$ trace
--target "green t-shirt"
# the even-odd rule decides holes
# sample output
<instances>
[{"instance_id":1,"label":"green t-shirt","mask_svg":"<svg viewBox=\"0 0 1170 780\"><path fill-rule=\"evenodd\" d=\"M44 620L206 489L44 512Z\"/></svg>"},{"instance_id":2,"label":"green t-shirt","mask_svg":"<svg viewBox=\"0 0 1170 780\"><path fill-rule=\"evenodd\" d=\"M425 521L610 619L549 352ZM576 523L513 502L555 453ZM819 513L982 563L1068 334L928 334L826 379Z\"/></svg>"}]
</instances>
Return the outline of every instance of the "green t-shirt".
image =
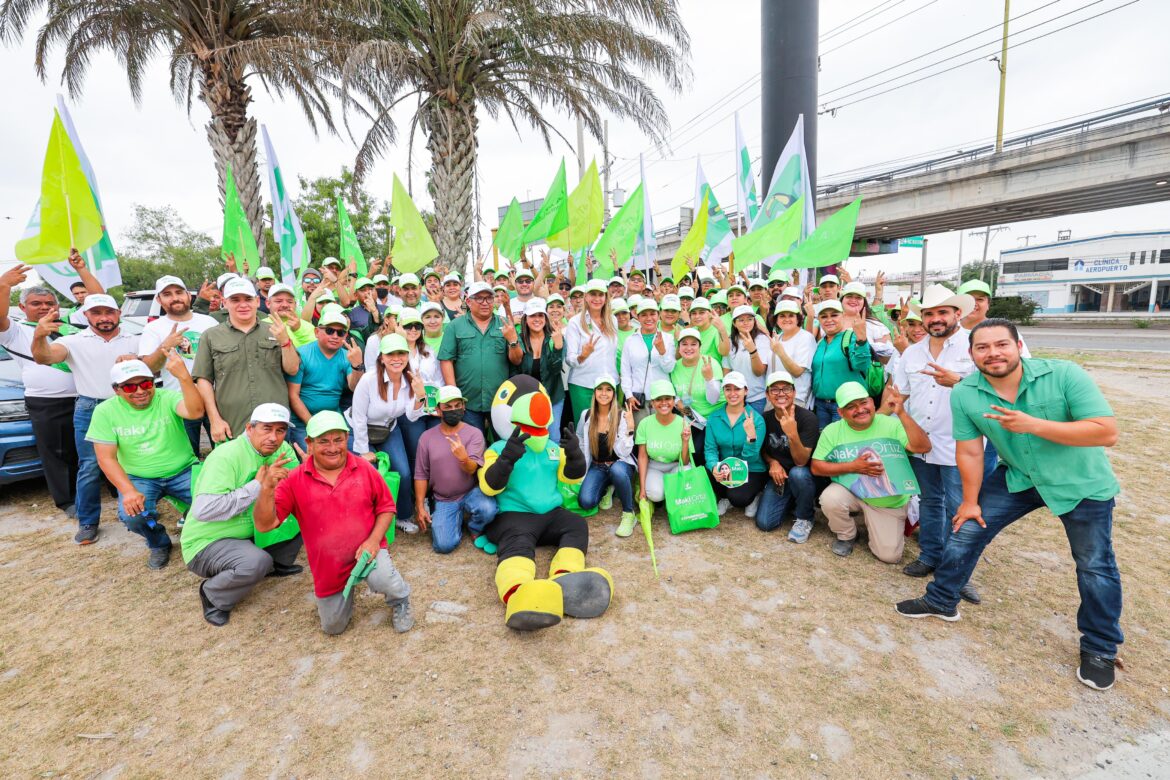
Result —
<instances>
[{"instance_id":1,"label":"green t-shirt","mask_svg":"<svg viewBox=\"0 0 1170 780\"><path fill-rule=\"evenodd\" d=\"M706 382L703 378L702 369L703 356L699 356L699 364L692 368L685 366L680 358L671 373L671 379L681 400L699 414L706 418L725 405L721 389L718 402L714 404L707 402L706 389ZM712 358L711 363L714 378L717 382L723 378L723 371L718 361Z\"/></svg>"},{"instance_id":2,"label":"green t-shirt","mask_svg":"<svg viewBox=\"0 0 1170 780\"><path fill-rule=\"evenodd\" d=\"M311 342L315 341L315 326L311 323L295 316L291 317L284 317L290 338L295 348L299 348ZM262 319L261 321L266 326L272 323L271 316ZM295 329L291 323L295 320L296 325Z\"/></svg>"},{"instance_id":3,"label":"green t-shirt","mask_svg":"<svg viewBox=\"0 0 1170 780\"><path fill-rule=\"evenodd\" d=\"M869 428L863 431L853 430L843 418L830 424L822 431L812 458L818 460L837 463L854 460L857 456L856 450L851 450L847 445L883 438L894 440L900 443L904 450L908 445L908 438L903 425L896 417L882 414L876 414ZM862 500L874 507L883 508L896 508L906 505L911 499L911 495L896 495L880 498L866 498ZM840 477L833 476L832 481L844 484ZM842 446L841 451L833 455L833 450Z\"/></svg>"},{"instance_id":4,"label":"green t-shirt","mask_svg":"<svg viewBox=\"0 0 1170 780\"><path fill-rule=\"evenodd\" d=\"M292 459L290 466L295 465L295 455L291 446L286 442L271 456L265 457L257 452L246 435L242 435L216 447L203 463L192 489L192 498L205 494L223 495L243 487L253 480L260 466L274 462L283 454ZM227 538L249 540L254 538L253 505L249 505L243 512L231 518L220 521L202 521L192 512L188 512L181 537L183 559L187 563L209 544Z\"/></svg>"},{"instance_id":5,"label":"green t-shirt","mask_svg":"<svg viewBox=\"0 0 1170 780\"><path fill-rule=\"evenodd\" d=\"M118 395L102 401L94 410L86 437L87 441L117 445L117 459L128 475L146 478L159 478L175 476L196 462L183 422L176 410L183 394L174 390L157 389L148 408L141 410L136 409Z\"/></svg>"},{"instance_id":6,"label":"green t-shirt","mask_svg":"<svg viewBox=\"0 0 1170 780\"><path fill-rule=\"evenodd\" d=\"M719 331L714 325L710 325L706 330L699 330L701 347L700 352L701 355L712 357L714 362L721 364L723 356L719 351Z\"/></svg>"},{"instance_id":7,"label":"green t-shirt","mask_svg":"<svg viewBox=\"0 0 1170 780\"><path fill-rule=\"evenodd\" d=\"M437 355L438 351L443 339L442 333L434 337L426 335L424 331L424 342L433 354Z\"/></svg>"},{"instance_id":8,"label":"green t-shirt","mask_svg":"<svg viewBox=\"0 0 1170 780\"><path fill-rule=\"evenodd\" d=\"M656 413L643 419L638 425L635 438L635 444L644 445L649 458L658 462L668 463L680 460L682 452L682 436L684 421L682 417L676 414L670 424L664 426L658 422ZM689 442L688 452L694 455L693 437Z\"/></svg>"}]
</instances>

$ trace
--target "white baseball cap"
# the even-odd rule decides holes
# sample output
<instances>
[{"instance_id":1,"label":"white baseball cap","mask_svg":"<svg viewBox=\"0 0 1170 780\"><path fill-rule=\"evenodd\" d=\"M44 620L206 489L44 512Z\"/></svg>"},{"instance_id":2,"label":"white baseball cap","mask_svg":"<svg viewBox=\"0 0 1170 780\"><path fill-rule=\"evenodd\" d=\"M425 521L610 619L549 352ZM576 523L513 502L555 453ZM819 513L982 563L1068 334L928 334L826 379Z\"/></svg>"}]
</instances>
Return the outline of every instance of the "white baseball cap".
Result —
<instances>
[{"instance_id":1,"label":"white baseball cap","mask_svg":"<svg viewBox=\"0 0 1170 780\"><path fill-rule=\"evenodd\" d=\"M335 257L330 256L325 258L322 262L322 267L329 266L335 266L339 268L342 267L342 263L339 259Z\"/></svg>"},{"instance_id":2,"label":"white baseball cap","mask_svg":"<svg viewBox=\"0 0 1170 780\"><path fill-rule=\"evenodd\" d=\"M857 295L862 297L866 297L867 291L864 283L857 281L851 281L842 288L841 293L841 297L848 295Z\"/></svg>"},{"instance_id":3,"label":"white baseball cap","mask_svg":"<svg viewBox=\"0 0 1170 780\"><path fill-rule=\"evenodd\" d=\"M282 405L277 403L264 403L257 406L252 413L250 418L250 422L255 423L279 423L290 424L291 417L289 409Z\"/></svg>"},{"instance_id":4,"label":"white baseball cap","mask_svg":"<svg viewBox=\"0 0 1170 780\"><path fill-rule=\"evenodd\" d=\"M741 316L748 315L754 316L755 312L753 308L749 305L742 305L735 307L732 313L732 320L734 320Z\"/></svg>"},{"instance_id":5,"label":"white baseball cap","mask_svg":"<svg viewBox=\"0 0 1170 780\"><path fill-rule=\"evenodd\" d=\"M379 273L374 275L371 280L375 285L382 283L389 283L390 279L386 274Z\"/></svg>"},{"instance_id":6,"label":"white baseball cap","mask_svg":"<svg viewBox=\"0 0 1170 780\"><path fill-rule=\"evenodd\" d=\"M658 312L660 308L655 300L651 298L644 298L637 303L637 314L639 315L645 312L651 312L649 311Z\"/></svg>"},{"instance_id":7,"label":"white baseball cap","mask_svg":"<svg viewBox=\"0 0 1170 780\"><path fill-rule=\"evenodd\" d=\"M156 294L161 293L166 287L173 286L177 286L186 290L185 284L179 277L172 275L165 275L156 279L155 288Z\"/></svg>"},{"instance_id":8,"label":"white baseball cap","mask_svg":"<svg viewBox=\"0 0 1170 780\"><path fill-rule=\"evenodd\" d=\"M681 330L679 334L679 344L684 339L689 338L693 338L701 342L702 341L700 332L697 328L689 327Z\"/></svg>"},{"instance_id":9,"label":"white baseball cap","mask_svg":"<svg viewBox=\"0 0 1170 780\"><path fill-rule=\"evenodd\" d=\"M477 281L469 285L465 296L470 299L481 293L485 292L492 293L492 287L485 282Z\"/></svg>"},{"instance_id":10,"label":"white baseball cap","mask_svg":"<svg viewBox=\"0 0 1170 780\"><path fill-rule=\"evenodd\" d=\"M110 308L115 310L119 310L119 306L114 298L107 294L89 294L86 298L80 309L81 312L87 312L93 309L101 307Z\"/></svg>"},{"instance_id":11,"label":"white baseball cap","mask_svg":"<svg viewBox=\"0 0 1170 780\"><path fill-rule=\"evenodd\" d=\"M817 316L827 310L831 310L839 312L843 311L842 304L837 300L831 299L822 302L816 306L815 312Z\"/></svg>"},{"instance_id":12,"label":"white baseball cap","mask_svg":"<svg viewBox=\"0 0 1170 780\"><path fill-rule=\"evenodd\" d=\"M216 278L216 287L222 289L225 284L235 278L239 278L238 274L231 272L227 272Z\"/></svg>"},{"instance_id":13,"label":"white baseball cap","mask_svg":"<svg viewBox=\"0 0 1170 780\"><path fill-rule=\"evenodd\" d=\"M467 400L458 387L453 385L444 385L438 389L437 403L447 403L454 400Z\"/></svg>"},{"instance_id":14,"label":"white baseball cap","mask_svg":"<svg viewBox=\"0 0 1170 780\"><path fill-rule=\"evenodd\" d=\"M418 310L418 313L420 317L431 311L442 313L442 307L437 303L432 301L422 302Z\"/></svg>"},{"instance_id":15,"label":"white baseball cap","mask_svg":"<svg viewBox=\"0 0 1170 780\"><path fill-rule=\"evenodd\" d=\"M253 298L257 296L256 289L250 280L237 277L228 282L222 289L222 294L225 299L232 297L234 295L246 295Z\"/></svg>"},{"instance_id":16,"label":"white baseball cap","mask_svg":"<svg viewBox=\"0 0 1170 780\"><path fill-rule=\"evenodd\" d=\"M608 284L605 280L597 279L591 279L584 287L584 292L589 293L599 292L608 294Z\"/></svg>"},{"instance_id":17,"label":"white baseball cap","mask_svg":"<svg viewBox=\"0 0 1170 780\"><path fill-rule=\"evenodd\" d=\"M257 270L255 275L257 279L277 279L272 268L265 266L261 266Z\"/></svg>"},{"instance_id":18,"label":"white baseball cap","mask_svg":"<svg viewBox=\"0 0 1170 780\"><path fill-rule=\"evenodd\" d=\"M546 315L546 301L542 298L537 297L531 299L522 305L524 316L530 316L539 314Z\"/></svg>"},{"instance_id":19,"label":"white baseball cap","mask_svg":"<svg viewBox=\"0 0 1170 780\"><path fill-rule=\"evenodd\" d=\"M696 296L695 290L691 286L687 286L681 286L678 291L678 296L680 299L687 298L694 299Z\"/></svg>"},{"instance_id":20,"label":"white baseball cap","mask_svg":"<svg viewBox=\"0 0 1170 780\"><path fill-rule=\"evenodd\" d=\"M408 285L412 285L416 287L420 286L420 281L418 276L413 273L405 273L398 277L397 282L400 287Z\"/></svg>"},{"instance_id":21,"label":"white baseball cap","mask_svg":"<svg viewBox=\"0 0 1170 780\"><path fill-rule=\"evenodd\" d=\"M747 388L747 383L746 379L742 373L737 371L731 371L724 376L721 383L722 387L733 386L743 388Z\"/></svg>"},{"instance_id":22,"label":"white baseball cap","mask_svg":"<svg viewBox=\"0 0 1170 780\"><path fill-rule=\"evenodd\" d=\"M280 293L286 293L295 298L295 292L289 285L281 283L276 283L269 289L268 298L270 299L274 296Z\"/></svg>"},{"instance_id":23,"label":"white baseball cap","mask_svg":"<svg viewBox=\"0 0 1170 780\"><path fill-rule=\"evenodd\" d=\"M113 385L120 385L128 380L140 377L153 379L154 373L142 360L128 360L115 363L110 370L110 380Z\"/></svg>"},{"instance_id":24,"label":"white baseball cap","mask_svg":"<svg viewBox=\"0 0 1170 780\"><path fill-rule=\"evenodd\" d=\"M441 280L443 285L453 282L455 283L462 284L462 279L458 274L454 273L447 273Z\"/></svg>"},{"instance_id":25,"label":"white baseball cap","mask_svg":"<svg viewBox=\"0 0 1170 780\"><path fill-rule=\"evenodd\" d=\"M826 274L820 278L818 284L830 283L840 285L840 281L838 276L834 274Z\"/></svg>"},{"instance_id":26,"label":"white baseball cap","mask_svg":"<svg viewBox=\"0 0 1170 780\"><path fill-rule=\"evenodd\" d=\"M667 294L662 297L660 308L664 311L681 311L681 301L679 296L674 294Z\"/></svg>"},{"instance_id":27,"label":"white baseball cap","mask_svg":"<svg viewBox=\"0 0 1170 780\"><path fill-rule=\"evenodd\" d=\"M795 386L795 380L788 371L779 370L770 373L767 377L766 382L766 386L769 387L775 383L782 382Z\"/></svg>"}]
</instances>

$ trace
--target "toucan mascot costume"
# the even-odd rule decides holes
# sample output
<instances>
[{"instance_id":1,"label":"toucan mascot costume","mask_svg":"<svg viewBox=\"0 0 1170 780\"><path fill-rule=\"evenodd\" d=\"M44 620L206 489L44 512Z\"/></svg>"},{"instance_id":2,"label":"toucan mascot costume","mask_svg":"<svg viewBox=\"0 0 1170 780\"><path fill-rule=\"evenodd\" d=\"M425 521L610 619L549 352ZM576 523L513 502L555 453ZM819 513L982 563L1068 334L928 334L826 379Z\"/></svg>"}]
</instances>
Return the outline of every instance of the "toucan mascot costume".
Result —
<instances>
[{"instance_id":1,"label":"toucan mascot costume","mask_svg":"<svg viewBox=\"0 0 1170 780\"><path fill-rule=\"evenodd\" d=\"M545 388L531 376L519 375L503 383L495 395L491 412L493 426L500 439L486 450L478 481L484 493L497 499L499 513L485 531L489 540L498 547L498 563L495 578L499 596L506 606L506 625L515 630L534 630L557 625L565 614L577 618L596 618L606 611L613 595L613 579L601 568L586 568L585 559L588 543L588 526L583 518L563 508L558 482L580 483L586 474L586 463L575 434L565 435L562 448L549 441L548 428L553 419L551 400ZM547 579L536 578L535 549L538 545L557 546Z\"/></svg>"}]
</instances>

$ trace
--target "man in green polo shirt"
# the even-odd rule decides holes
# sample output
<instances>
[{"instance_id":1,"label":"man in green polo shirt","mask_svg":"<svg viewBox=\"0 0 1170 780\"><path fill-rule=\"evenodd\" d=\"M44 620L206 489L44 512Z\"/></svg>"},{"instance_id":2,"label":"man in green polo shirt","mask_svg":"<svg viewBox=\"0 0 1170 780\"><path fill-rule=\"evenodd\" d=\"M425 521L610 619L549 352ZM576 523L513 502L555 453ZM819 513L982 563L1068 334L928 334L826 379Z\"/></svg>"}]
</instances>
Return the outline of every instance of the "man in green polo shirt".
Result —
<instances>
[{"instance_id":1,"label":"man in green polo shirt","mask_svg":"<svg viewBox=\"0 0 1170 780\"><path fill-rule=\"evenodd\" d=\"M965 377L950 393L957 464L963 484L963 500L953 520L953 533L923 597L897 603L897 611L907 617L936 617L949 621L958 621L959 589L968 581L984 549L1002 529L1039 508L1047 507L1064 525L1074 560L1081 602L1077 620L1081 634L1078 679L1091 688L1104 691L1113 685L1117 646L1124 641L1120 625L1122 590L1111 541L1114 497L1121 491L1104 449L1117 444L1117 428L1112 409L1088 374L1073 362L1023 358L1017 329L1010 321L989 318L975 326L969 335L971 356L978 372ZM983 436L997 448L1001 464L984 478Z\"/></svg>"},{"instance_id":2,"label":"man in green polo shirt","mask_svg":"<svg viewBox=\"0 0 1170 780\"><path fill-rule=\"evenodd\" d=\"M283 577L299 573L304 569L294 562L303 544L296 522L287 522L269 534L257 534L252 517L253 507L266 474L272 471L275 479L286 475L288 467L296 464L296 455L285 439L290 420L290 411L282 405L269 403L255 407L244 435L214 449L202 466L194 487L194 498L181 539L183 557L190 571L204 579L199 588L205 620L216 627L226 625L232 609L267 576Z\"/></svg>"},{"instance_id":3,"label":"man in green polo shirt","mask_svg":"<svg viewBox=\"0 0 1170 780\"><path fill-rule=\"evenodd\" d=\"M197 460L190 446L183 420L200 420L204 412L203 402L182 358L172 349L167 353L166 368L177 381L180 391L155 389L153 371L141 360L134 359L115 363L109 371L115 395L95 406L85 437L93 444L99 467L118 492L119 517L128 530L143 537L149 550L148 566L152 569L162 568L169 560L172 544L164 526L158 522L157 502L166 495L188 505L191 499L191 467Z\"/></svg>"}]
</instances>

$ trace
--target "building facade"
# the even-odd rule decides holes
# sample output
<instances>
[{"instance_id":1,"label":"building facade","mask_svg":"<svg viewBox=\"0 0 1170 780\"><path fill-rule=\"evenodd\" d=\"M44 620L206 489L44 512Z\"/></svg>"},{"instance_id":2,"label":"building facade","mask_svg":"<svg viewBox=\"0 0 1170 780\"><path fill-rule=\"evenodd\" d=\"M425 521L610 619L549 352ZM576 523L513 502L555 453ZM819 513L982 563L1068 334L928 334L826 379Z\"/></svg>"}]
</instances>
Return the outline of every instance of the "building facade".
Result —
<instances>
[{"instance_id":1,"label":"building facade","mask_svg":"<svg viewBox=\"0 0 1170 780\"><path fill-rule=\"evenodd\" d=\"M1170 231L1148 231L1144 232L1120 233L1032 246L1001 252L997 295L1027 297L1037 302L1039 314L1150 312L1166 310L1170 305Z\"/></svg>"}]
</instances>

